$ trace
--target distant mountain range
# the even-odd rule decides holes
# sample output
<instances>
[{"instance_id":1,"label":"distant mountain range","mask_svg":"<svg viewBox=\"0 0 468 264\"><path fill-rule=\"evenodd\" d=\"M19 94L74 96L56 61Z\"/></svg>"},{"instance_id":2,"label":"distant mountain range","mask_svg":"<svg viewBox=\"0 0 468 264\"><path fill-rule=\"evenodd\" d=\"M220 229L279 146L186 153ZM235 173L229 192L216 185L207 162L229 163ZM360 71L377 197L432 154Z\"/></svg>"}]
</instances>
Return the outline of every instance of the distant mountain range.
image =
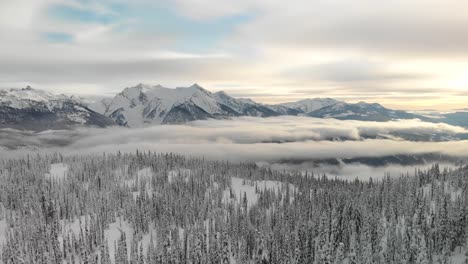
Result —
<instances>
[{"instance_id":1,"label":"distant mountain range","mask_svg":"<svg viewBox=\"0 0 468 264\"><path fill-rule=\"evenodd\" d=\"M305 99L300 101L273 105L262 104L249 99L235 98L222 91L214 93L209 92L197 84L191 86L172 89L158 85L154 86L139 84L133 87L126 88L114 97L88 104L75 96L55 95L28 87L21 89L0 90L0 128L6 127L39 131L50 129L63 129L78 126L94 126L103 127L111 125L117 125L131 127L138 127L163 124L180 124L195 120L216 119L222 119L239 116L268 117L286 115L299 115L320 118L331 118L347 120L377 121L381 122L400 119L419 119L430 122L439 122L468 127L468 112L459 112L443 115L438 118L433 118L404 111L388 109L376 103L350 103L328 98Z\"/></svg>"},{"instance_id":2,"label":"distant mountain range","mask_svg":"<svg viewBox=\"0 0 468 264\"><path fill-rule=\"evenodd\" d=\"M0 128L9 128L38 131L48 130L67 129L78 126L91 126L104 127L115 124L113 120L88 108L87 104L77 97L70 97L63 95L56 95L39 90L33 89L29 87L21 89L0 90Z\"/></svg>"}]
</instances>

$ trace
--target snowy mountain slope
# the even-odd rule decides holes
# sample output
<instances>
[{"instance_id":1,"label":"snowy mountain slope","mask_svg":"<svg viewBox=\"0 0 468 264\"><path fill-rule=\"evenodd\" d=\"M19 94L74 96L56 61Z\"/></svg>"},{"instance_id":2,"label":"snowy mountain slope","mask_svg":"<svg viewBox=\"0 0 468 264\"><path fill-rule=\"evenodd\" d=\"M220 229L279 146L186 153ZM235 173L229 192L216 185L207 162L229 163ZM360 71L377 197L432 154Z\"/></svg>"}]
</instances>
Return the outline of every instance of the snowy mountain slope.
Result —
<instances>
[{"instance_id":1,"label":"snowy mountain slope","mask_svg":"<svg viewBox=\"0 0 468 264\"><path fill-rule=\"evenodd\" d=\"M466 111L456 111L458 112L451 113L447 113L442 115L442 116L443 117L438 120L437 119L434 121L438 122L437 121L457 126L467 127L468 129L468 112Z\"/></svg>"},{"instance_id":2,"label":"snowy mountain slope","mask_svg":"<svg viewBox=\"0 0 468 264\"><path fill-rule=\"evenodd\" d=\"M24 129L36 131L41 131L51 129L63 129L79 125L105 127L115 123L108 118L89 109L85 104L75 97L68 97L64 95L56 95L40 90L33 89L29 86L21 89L0 90L0 128L7 128Z\"/></svg>"},{"instance_id":3,"label":"snowy mountain slope","mask_svg":"<svg viewBox=\"0 0 468 264\"><path fill-rule=\"evenodd\" d=\"M363 102L352 104L329 98L306 99L295 102L273 105L266 105L258 103L250 99L240 98L233 98L223 91L212 93L195 84L189 87L181 87L174 89L166 88L159 85L155 86L140 84L134 87L126 88L112 99L107 99L94 103L88 107L93 110L111 118L119 125L131 127L138 127L157 124L174 124L211 118L227 118L235 116L247 116L266 117L284 115L307 115L312 117L375 121L386 121L398 119L412 119L417 118L427 121L432 121L428 118L402 111L388 109L378 104L367 103Z\"/></svg>"},{"instance_id":4,"label":"snowy mountain slope","mask_svg":"<svg viewBox=\"0 0 468 264\"><path fill-rule=\"evenodd\" d=\"M329 98L315 98L313 99L305 99L294 102L285 103L279 104L282 106L288 107L294 109L299 110L305 113L309 113L316 110L342 102L337 100Z\"/></svg>"},{"instance_id":5,"label":"snowy mountain slope","mask_svg":"<svg viewBox=\"0 0 468 264\"><path fill-rule=\"evenodd\" d=\"M120 125L132 127L139 127L148 124L182 123L188 121L200 119L215 118L221 116L236 116L237 112L218 103L211 93L196 84L186 88L169 89L159 85L155 86L151 86L143 84L138 84L137 86L125 88L122 92L118 94L111 100L107 99L90 105L89 107L94 110L108 116Z\"/></svg>"},{"instance_id":6,"label":"snowy mountain slope","mask_svg":"<svg viewBox=\"0 0 468 264\"><path fill-rule=\"evenodd\" d=\"M38 103L46 103L51 107L54 106L47 103L51 102L58 102L69 99L69 98L64 95L54 95L41 90L33 89L29 86L23 89L0 90L0 102L3 106L7 106L18 109L22 109L34 106Z\"/></svg>"},{"instance_id":7,"label":"snowy mountain slope","mask_svg":"<svg viewBox=\"0 0 468 264\"><path fill-rule=\"evenodd\" d=\"M361 102L353 104L329 98L317 98L313 99L306 99L295 102L285 103L279 105L284 106L304 112L308 116L320 118L332 118L346 120L380 121L381 122L399 119L420 119L426 121L432 121L430 118L406 112L405 111L388 109L376 103L371 103Z\"/></svg>"},{"instance_id":8,"label":"snowy mountain slope","mask_svg":"<svg viewBox=\"0 0 468 264\"><path fill-rule=\"evenodd\" d=\"M120 125L132 127L138 127L150 124L172 124L183 123L189 121L212 118L223 118L242 115L263 116L273 116L279 114L274 111L249 99L235 99L222 92L213 94L196 84L189 87L181 87L173 89L163 87L159 85L155 86L151 86L143 84L138 84L137 86L126 88L112 99L103 100L92 104L89 107L95 111L103 114L109 117Z\"/></svg>"},{"instance_id":9,"label":"snowy mountain slope","mask_svg":"<svg viewBox=\"0 0 468 264\"><path fill-rule=\"evenodd\" d=\"M306 115L319 118L333 118L345 120L352 120L375 121L388 121L398 119L419 119L429 121L429 119L418 115L409 113L404 111L387 109L379 104L375 103L370 103L360 102L355 104L351 104L343 102L338 102L338 103L321 108L311 112Z\"/></svg>"},{"instance_id":10,"label":"snowy mountain slope","mask_svg":"<svg viewBox=\"0 0 468 264\"><path fill-rule=\"evenodd\" d=\"M263 117L282 115L269 106L264 105L257 103L251 99L243 98L234 98L230 96L223 91L221 91L214 94L214 96L218 102L227 106L236 111L241 115Z\"/></svg>"},{"instance_id":11,"label":"snowy mountain slope","mask_svg":"<svg viewBox=\"0 0 468 264\"><path fill-rule=\"evenodd\" d=\"M266 105L258 103L250 99L234 98L223 92L212 93L195 84L189 87L181 87L173 89L163 87L159 85L155 86L141 84L126 88L113 98L107 98L88 105L80 99L74 96L56 95L28 87L21 89L0 90L0 128L12 128L39 131L50 129L61 129L79 125L103 127L114 124L131 127L139 127L148 125L185 123L190 121L207 119L211 118L218 119L240 116L247 116L266 117L284 115L306 115L319 118L329 118L383 122L398 119L420 119L424 121L433 122L453 123L458 125L465 115L456 115L443 118L435 119L403 111L385 108L379 104L362 102L354 104L344 102L328 98L307 99L296 102L274 105Z\"/></svg>"},{"instance_id":12,"label":"snowy mountain slope","mask_svg":"<svg viewBox=\"0 0 468 264\"><path fill-rule=\"evenodd\" d=\"M276 112L281 115L293 115L295 116L300 115L305 113L302 110L288 107L283 105L266 105L268 108Z\"/></svg>"}]
</instances>

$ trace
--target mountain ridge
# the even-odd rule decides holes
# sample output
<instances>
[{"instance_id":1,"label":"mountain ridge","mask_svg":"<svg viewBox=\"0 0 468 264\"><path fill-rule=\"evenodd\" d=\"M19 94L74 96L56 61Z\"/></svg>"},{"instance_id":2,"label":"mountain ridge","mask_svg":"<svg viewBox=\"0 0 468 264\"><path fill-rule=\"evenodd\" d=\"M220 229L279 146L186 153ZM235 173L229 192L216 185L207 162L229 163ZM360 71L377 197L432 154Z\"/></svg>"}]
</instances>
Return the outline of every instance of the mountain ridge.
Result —
<instances>
[{"instance_id":1,"label":"mountain ridge","mask_svg":"<svg viewBox=\"0 0 468 264\"><path fill-rule=\"evenodd\" d=\"M66 129L78 126L87 126L104 127L116 124L111 119L92 110L82 100L75 96L57 95L29 87L18 89L0 90L0 128L11 128L25 130L42 131L52 129Z\"/></svg>"},{"instance_id":2,"label":"mountain ridge","mask_svg":"<svg viewBox=\"0 0 468 264\"><path fill-rule=\"evenodd\" d=\"M398 119L416 119L429 120L425 117L399 110L388 109L377 103L358 102L354 104L330 98L308 98L297 101L271 105L259 103L247 98L235 98L222 91L212 93L197 84L187 87L167 88L160 85L153 86L144 84L139 84L132 87L127 87L113 98L100 101L90 105L91 109L109 117L120 125L134 127L155 124L179 124L189 121L212 118L219 119L237 116L247 116L266 117L286 115L301 115L322 118L333 118L345 120L349 119L369 121L388 121Z\"/></svg>"},{"instance_id":3,"label":"mountain ridge","mask_svg":"<svg viewBox=\"0 0 468 264\"><path fill-rule=\"evenodd\" d=\"M82 125L103 127L113 125L132 127L166 124L181 124L192 121L210 119L223 119L241 116L268 117L289 115L294 116L308 116L318 118L332 118L344 120L377 121L382 122L400 119L418 119L429 122L450 124L468 127L468 113L460 112L449 114L437 119L400 110L389 109L377 103L368 103L364 102L350 103L330 98L308 98L297 101L271 105L258 103L248 98L235 98L223 91L212 93L196 83L188 87L167 88L161 85L150 85L141 83L134 86L126 87L112 98L107 98L88 104L76 96L56 95L28 87L20 89L0 90L0 128L14 128L36 130L59 129Z\"/></svg>"}]
</instances>

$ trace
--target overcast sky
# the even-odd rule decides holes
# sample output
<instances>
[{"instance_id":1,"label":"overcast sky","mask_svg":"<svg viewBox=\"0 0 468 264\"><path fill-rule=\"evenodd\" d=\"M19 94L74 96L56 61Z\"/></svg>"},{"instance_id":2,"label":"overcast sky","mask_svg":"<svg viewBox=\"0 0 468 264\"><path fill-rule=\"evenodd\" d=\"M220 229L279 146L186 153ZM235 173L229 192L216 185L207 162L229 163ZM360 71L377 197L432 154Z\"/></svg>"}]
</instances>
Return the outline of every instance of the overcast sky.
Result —
<instances>
[{"instance_id":1,"label":"overcast sky","mask_svg":"<svg viewBox=\"0 0 468 264\"><path fill-rule=\"evenodd\" d=\"M224 90L236 96L250 97L261 102L285 102L310 97L332 97L349 101L380 102L386 106L402 109L452 109L468 107L468 0L400 0L386 1L364 0L145 0L6 0L0 2L0 88L17 88L29 85L58 93L109 96L137 83L161 84L170 87L190 85L195 82L212 91Z\"/></svg>"}]
</instances>

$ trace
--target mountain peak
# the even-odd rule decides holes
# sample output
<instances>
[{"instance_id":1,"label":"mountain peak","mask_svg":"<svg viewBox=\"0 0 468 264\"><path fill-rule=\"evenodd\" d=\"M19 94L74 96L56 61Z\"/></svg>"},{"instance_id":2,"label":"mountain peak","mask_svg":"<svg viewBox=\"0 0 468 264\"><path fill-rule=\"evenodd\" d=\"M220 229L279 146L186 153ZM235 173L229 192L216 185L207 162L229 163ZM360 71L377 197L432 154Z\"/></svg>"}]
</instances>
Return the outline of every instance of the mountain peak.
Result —
<instances>
[{"instance_id":1,"label":"mountain peak","mask_svg":"<svg viewBox=\"0 0 468 264\"><path fill-rule=\"evenodd\" d=\"M140 83L135 86L131 87L127 87L121 92L119 94L125 97L130 98L135 98L139 96L143 93L145 93L150 90L152 89L152 87L146 84Z\"/></svg>"},{"instance_id":2,"label":"mountain peak","mask_svg":"<svg viewBox=\"0 0 468 264\"><path fill-rule=\"evenodd\" d=\"M206 92L208 92L207 90L202 87L197 83L194 83L194 84L189 87L189 88L196 89Z\"/></svg>"},{"instance_id":3,"label":"mountain peak","mask_svg":"<svg viewBox=\"0 0 468 264\"><path fill-rule=\"evenodd\" d=\"M190 86L171 88L166 88L160 85L151 85L139 84L135 87L127 88L120 94L110 100L91 105L90 108L111 118L118 124L133 127L144 126L154 124L167 124L180 123L211 118L228 118L234 116L251 116L264 117L282 115L303 115L326 118L384 121L399 118L414 118L414 116L399 112L389 110L379 105L364 102L351 104L331 98L308 98L293 102L275 105L268 105L259 103L247 98L234 98L224 91L212 93L201 87L197 82Z\"/></svg>"},{"instance_id":4,"label":"mountain peak","mask_svg":"<svg viewBox=\"0 0 468 264\"><path fill-rule=\"evenodd\" d=\"M135 86L133 87L136 88L141 89L145 87L146 85L142 83L139 83Z\"/></svg>"},{"instance_id":5,"label":"mountain peak","mask_svg":"<svg viewBox=\"0 0 468 264\"><path fill-rule=\"evenodd\" d=\"M205 94L210 96L212 95L211 92L210 92L202 87L197 83L195 83L189 87L187 88L196 90L200 91Z\"/></svg>"}]
</instances>

